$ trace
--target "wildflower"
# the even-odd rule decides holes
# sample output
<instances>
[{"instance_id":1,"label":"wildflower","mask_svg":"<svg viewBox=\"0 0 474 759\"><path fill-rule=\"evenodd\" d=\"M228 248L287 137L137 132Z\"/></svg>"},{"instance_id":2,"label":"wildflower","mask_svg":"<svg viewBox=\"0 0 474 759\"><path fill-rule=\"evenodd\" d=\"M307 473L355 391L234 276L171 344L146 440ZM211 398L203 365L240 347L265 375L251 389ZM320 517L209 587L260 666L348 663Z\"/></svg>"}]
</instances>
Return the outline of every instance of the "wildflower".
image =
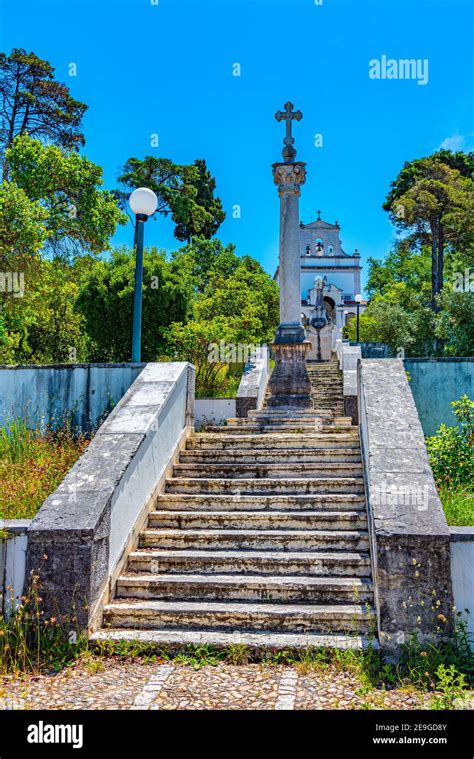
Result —
<instances>
[{"instance_id":1,"label":"wildflower","mask_svg":"<svg viewBox=\"0 0 474 759\"><path fill-rule=\"evenodd\" d=\"M447 619L444 614L439 614L437 618L441 621L443 622L447 622Z\"/></svg>"},{"instance_id":2,"label":"wildflower","mask_svg":"<svg viewBox=\"0 0 474 759\"><path fill-rule=\"evenodd\" d=\"M416 620L416 623L419 624L421 623L421 618L419 615Z\"/></svg>"},{"instance_id":3,"label":"wildflower","mask_svg":"<svg viewBox=\"0 0 474 759\"><path fill-rule=\"evenodd\" d=\"M425 657L428 655L426 651L422 651L421 653L420 651L420 656Z\"/></svg>"}]
</instances>

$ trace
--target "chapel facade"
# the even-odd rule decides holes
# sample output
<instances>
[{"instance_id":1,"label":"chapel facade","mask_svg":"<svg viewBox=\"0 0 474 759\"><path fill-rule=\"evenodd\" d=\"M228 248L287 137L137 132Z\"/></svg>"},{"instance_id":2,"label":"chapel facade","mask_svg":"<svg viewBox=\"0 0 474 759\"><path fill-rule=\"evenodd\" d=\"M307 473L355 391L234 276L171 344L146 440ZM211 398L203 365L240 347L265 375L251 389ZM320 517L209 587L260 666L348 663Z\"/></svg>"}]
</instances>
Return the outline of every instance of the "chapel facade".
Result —
<instances>
[{"instance_id":1,"label":"chapel facade","mask_svg":"<svg viewBox=\"0 0 474 759\"><path fill-rule=\"evenodd\" d=\"M361 295L361 272L360 253L356 249L352 255L343 249L340 237L340 226L337 220L332 224L322 219L320 210L316 220L307 224L300 222L299 246L300 265L301 312L308 339L316 344L316 330L310 323L315 310L318 294L318 288L322 288L323 301L327 323L320 331L320 340L323 352L323 358L329 359L337 339L342 337L341 331L344 325L357 314L357 306L356 295ZM367 302L362 300L360 304L360 314L366 309ZM316 358L314 349L307 358ZM278 280L279 269L274 277Z\"/></svg>"}]
</instances>

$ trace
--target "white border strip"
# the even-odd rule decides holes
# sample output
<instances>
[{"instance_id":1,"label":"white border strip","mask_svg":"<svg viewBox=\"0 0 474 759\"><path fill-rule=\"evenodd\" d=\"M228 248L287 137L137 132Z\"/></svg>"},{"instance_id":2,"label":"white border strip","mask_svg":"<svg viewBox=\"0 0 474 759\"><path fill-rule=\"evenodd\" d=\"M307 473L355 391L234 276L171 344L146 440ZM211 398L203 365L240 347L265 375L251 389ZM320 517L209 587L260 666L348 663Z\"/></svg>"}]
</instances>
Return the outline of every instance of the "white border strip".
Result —
<instances>
[{"instance_id":1,"label":"white border strip","mask_svg":"<svg viewBox=\"0 0 474 759\"><path fill-rule=\"evenodd\" d=\"M275 705L275 710L295 710L295 704L298 679L298 674L295 670L291 669L284 672L281 677L279 682L277 698Z\"/></svg>"},{"instance_id":2,"label":"white border strip","mask_svg":"<svg viewBox=\"0 0 474 759\"><path fill-rule=\"evenodd\" d=\"M137 695L133 704L130 708L130 710L149 710L153 701L162 689L165 683L175 669L175 667L171 665L161 665L157 674L151 676L141 691Z\"/></svg>"}]
</instances>

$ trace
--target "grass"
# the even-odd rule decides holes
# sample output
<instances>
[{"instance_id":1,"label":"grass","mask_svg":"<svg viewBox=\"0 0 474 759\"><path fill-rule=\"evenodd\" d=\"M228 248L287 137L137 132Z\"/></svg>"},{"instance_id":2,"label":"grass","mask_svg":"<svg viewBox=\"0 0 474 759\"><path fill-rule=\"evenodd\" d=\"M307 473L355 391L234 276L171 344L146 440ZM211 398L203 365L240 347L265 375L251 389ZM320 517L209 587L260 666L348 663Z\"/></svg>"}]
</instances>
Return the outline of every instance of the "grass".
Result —
<instances>
[{"instance_id":1,"label":"grass","mask_svg":"<svg viewBox=\"0 0 474 759\"><path fill-rule=\"evenodd\" d=\"M196 375L196 398L235 398L239 387L243 372L244 364L240 363L228 364L223 365L213 374L211 379L207 379L199 373Z\"/></svg>"},{"instance_id":2,"label":"grass","mask_svg":"<svg viewBox=\"0 0 474 759\"><path fill-rule=\"evenodd\" d=\"M6 588L12 595L10 606L12 611L7 615L0 614L0 677L7 674L22 675L28 673L40 673L46 671L59 671L86 654L88 647L88 641L81 633L76 623L73 602L71 617L60 619L54 616L46 617L42 608L41 588L38 575L32 574L20 604L13 610L13 588Z\"/></svg>"},{"instance_id":3,"label":"grass","mask_svg":"<svg viewBox=\"0 0 474 759\"><path fill-rule=\"evenodd\" d=\"M18 419L9 422L7 426L0 429L0 519L32 518L45 500L59 485L67 472L82 454L90 441L83 435L78 433L66 422L55 428L50 428L43 432L30 429L25 422Z\"/></svg>"},{"instance_id":4,"label":"grass","mask_svg":"<svg viewBox=\"0 0 474 759\"><path fill-rule=\"evenodd\" d=\"M447 520L449 526L474 526L474 492L467 487L454 487L440 486L439 491L440 498Z\"/></svg>"}]
</instances>

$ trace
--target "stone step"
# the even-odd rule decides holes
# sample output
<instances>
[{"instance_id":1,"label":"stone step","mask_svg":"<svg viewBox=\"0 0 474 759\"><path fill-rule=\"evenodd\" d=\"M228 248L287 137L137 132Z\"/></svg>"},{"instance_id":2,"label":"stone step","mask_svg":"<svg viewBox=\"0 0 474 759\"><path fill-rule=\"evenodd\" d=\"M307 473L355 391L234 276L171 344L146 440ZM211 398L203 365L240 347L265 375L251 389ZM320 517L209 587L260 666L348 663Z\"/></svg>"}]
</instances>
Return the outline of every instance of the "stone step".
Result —
<instances>
[{"instance_id":1,"label":"stone step","mask_svg":"<svg viewBox=\"0 0 474 759\"><path fill-rule=\"evenodd\" d=\"M339 426L352 426L352 421L350 417L341 416L334 418L332 412L327 409L326 416L312 415L294 415L280 414L265 414L265 412L260 412L257 416L249 418L232 418L227 420L226 427L230 428L237 427L250 427L254 425L279 426L286 425L300 429L306 426L310 427L323 425L325 429L330 428L333 424Z\"/></svg>"},{"instance_id":2,"label":"stone step","mask_svg":"<svg viewBox=\"0 0 474 759\"><path fill-rule=\"evenodd\" d=\"M337 576L370 577L371 571L369 555L363 552L316 552L254 551L224 550L220 551L192 550L148 550L136 550L129 555L128 571L133 572L175 573L224 574L231 575L235 573L249 575L257 574L319 576Z\"/></svg>"},{"instance_id":3,"label":"stone step","mask_svg":"<svg viewBox=\"0 0 474 759\"><path fill-rule=\"evenodd\" d=\"M334 477L362 477L362 464L341 462L301 463L292 462L270 463L233 463L227 464L209 462L205 464L181 463L173 466L173 475L178 478L229 478L233 479L268 478L293 478L302 477L309 478L313 476L329 478Z\"/></svg>"},{"instance_id":4,"label":"stone step","mask_svg":"<svg viewBox=\"0 0 474 759\"><path fill-rule=\"evenodd\" d=\"M342 374L339 370L331 368L324 371L319 371L313 367L309 367L307 371L309 376L311 380L324 380L330 378L339 381L342 379Z\"/></svg>"},{"instance_id":5,"label":"stone step","mask_svg":"<svg viewBox=\"0 0 474 759\"><path fill-rule=\"evenodd\" d=\"M313 408L294 411L286 406L282 406L275 408L266 408L252 411L248 413L247 417L229 417L226 424L239 424L245 421L260 421L268 419L269 423L274 421L279 422L283 420L294 421L302 420L306 422L317 422L323 419L332 419L332 415L326 409L321 414L317 408Z\"/></svg>"},{"instance_id":6,"label":"stone step","mask_svg":"<svg viewBox=\"0 0 474 759\"><path fill-rule=\"evenodd\" d=\"M159 548L175 550L183 549L226 550L237 550L304 551L369 551L368 533L360 530L258 530L234 530L213 529L209 530L155 529L145 529L140 536L139 548Z\"/></svg>"},{"instance_id":7,"label":"stone step","mask_svg":"<svg viewBox=\"0 0 474 759\"><path fill-rule=\"evenodd\" d=\"M284 495L280 494L262 495L241 494L237 495L207 494L184 494L162 493L156 499L156 510L201 511L228 511L232 510L241 511L283 510L288 511L292 510L301 511L308 510L337 511L348 510L365 512L365 498L363 494L316 494Z\"/></svg>"},{"instance_id":8,"label":"stone step","mask_svg":"<svg viewBox=\"0 0 474 759\"><path fill-rule=\"evenodd\" d=\"M269 494L277 492L285 494L335 492L336 493L364 493L364 483L362 477L335 477L289 478L255 478L249 479L217 478L167 478L165 492L194 493L215 493L240 495L241 493L258 494Z\"/></svg>"},{"instance_id":9,"label":"stone step","mask_svg":"<svg viewBox=\"0 0 474 759\"><path fill-rule=\"evenodd\" d=\"M310 420L303 418L298 419L292 418L283 418L271 420L258 417L250 419L242 419L237 422L233 422L225 425L225 429L232 433L236 431L248 434L248 430L258 429L266 433L276 430L280 430L298 431L305 430L316 431L329 429L336 424L336 420L333 416L332 408L327 410L331 415L331 420L321 420L323 419ZM212 427L207 429L212 431Z\"/></svg>"},{"instance_id":10,"label":"stone step","mask_svg":"<svg viewBox=\"0 0 474 759\"><path fill-rule=\"evenodd\" d=\"M236 629L231 632L202 630L196 629L191 630L135 629L117 629L110 628L96 632L89 637L93 645L104 642L120 643L123 641L144 643L151 647L155 646L158 651L165 649L172 651L193 646L211 646L221 650L239 644L257 653L261 651L291 650L319 648L360 651L370 647L376 651L379 647L378 641L370 636L351 634L332 634L327 635L314 633L297 634L293 633L245 632Z\"/></svg>"},{"instance_id":11,"label":"stone step","mask_svg":"<svg viewBox=\"0 0 474 759\"><path fill-rule=\"evenodd\" d=\"M196 433L186 441L186 450L230 449L235 450L251 449L264 447L268 449L280 450L299 449L316 450L331 447L349 448L359 444L358 428L354 427L349 430L342 430L320 433L304 434L297 436L290 433L254 434L238 436L224 432L222 427L220 433Z\"/></svg>"},{"instance_id":12,"label":"stone step","mask_svg":"<svg viewBox=\"0 0 474 759\"><path fill-rule=\"evenodd\" d=\"M331 393L324 394L315 392L310 394L312 400L315 407L319 407L324 409L323 403L328 402L335 404L343 404L343 399L342 394L329 394Z\"/></svg>"},{"instance_id":13,"label":"stone step","mask_svg":"<svg viewBox=\"0 0 474 759\"><path fill-rule=\"evenodd\" d=\"M237 450L228 450L214 449L181 451L179 458L181 464L206 464L210 461L223 464L262 463L278 463L285 464L290 462L295 463L317 463L330 462L359 463L361 459L360 447L347 448L327 447L321 449L311 450L302 449L282 450L267 450L266 448Z\"/></svg>"},{"instance_id":14,"label":"stone step","mask_svg":"<svg viewBox=\"0 0 474 759\"><path fill-rule=\"evenodd\" d=\"M221 602L161 601L139 599L127 601L116 600L104 608L104 623L113 627L122 627L148 629L171 629L178 630L189 629L261 631L304 633L327 632L368 632L373 628L374 612L359 604L319 605Z\"/></svg>"},{"instance_id":15,"label":"stone step","mask_svg":"<svg viewBox=\"0 0 474 759\"><path fill-rule=\"evenodd\" d=\"M116 596L120 598L139 598L174 601L232 601L286 603L323 603L327 604L350 603L369 603L373 601L372 582L360 578L342 577L261 576L213 574L214 575L158 574L123 574L117 581Z\"/></svg>"},{"instance_id":16,"label":"stone step","mask_svg":"<svg viewBox=\"0 0 474 759\"><path fill-rule=\"evenodd\" d=\"M294 419L299 418L317 418L318 416L317 412L314 408L294 409L287 407L282 407L268 408L264 409L252 409L248 411L247 418L249 419L264 416L275 418L287 417L289 416Z\"/></svg>"},{"instance_id":17,"label":"stone step","mask_svg":"<svg viewBox=\"0 0 474 759\"><path fill-rule=\"evenodd\" d=\"M222 511L179 511L158 510L150 512L148 528L181 529L232 529L295 530L302 529L329 530L333 529L342 530L367 530L367 519L364 511L344 511L340 512L326 511L308 511L298 512L294 510L288 512L284 511Z\"/></svg>"},{"instance_id":18,"label":"stone step","mask_svg":"<svg viewBox=\"0 0 474 759\"><path fill-rule=\"evenodd\" d=\"M316 432L327 433L332 432L345 431L353 429L352 420L343 417L339 417L330 422L323 424L318 423L287 421L268 423L264 422L260 424L251 420L242 420L241 424L221 426L210 425L206 431L212 433L223 433L236 435L259 434L270 435L277 431L285 432L298 435L306 433Z\"/></svg>"}]
</instances>

